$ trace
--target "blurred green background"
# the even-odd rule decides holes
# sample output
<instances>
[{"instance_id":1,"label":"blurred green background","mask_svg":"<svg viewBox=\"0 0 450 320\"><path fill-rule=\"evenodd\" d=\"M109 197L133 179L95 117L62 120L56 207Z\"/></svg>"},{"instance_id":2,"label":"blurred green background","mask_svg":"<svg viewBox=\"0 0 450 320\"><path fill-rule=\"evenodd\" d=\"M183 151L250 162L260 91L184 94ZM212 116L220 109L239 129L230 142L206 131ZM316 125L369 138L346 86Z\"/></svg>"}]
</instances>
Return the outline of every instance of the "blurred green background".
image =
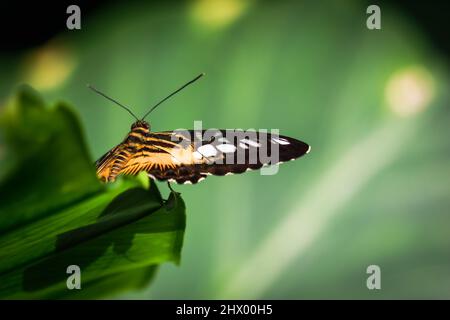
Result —
<instances>
[{"instance_id":1,"label":"blurred green background","mask_svg":"<svg viewBox=\"0 0 450 320\"><path fill-rule=\"evenodd\" d=\"M1 54L0 102L5 102L18 83L28 83L41 92L48 101L64 100L75 106L82 120L93 161L124 138L133 120L127 113L86 89L89 82L142 115L155 102L200 72L208 75L154 112L149 119L153 131L192 128L194 120L202 120L204 128L280 129L281 133L310 143L313 152L298 161L282 165L275 176L263 176L256 172L228 177L211 177L196 186L176 186L187 205L187 225L180 267L170 264L163 265L153 284L146 290L125 295L120 298L168 299L227 298L365 298L450 298L450 165L450 126L448 62L416 25L415 21L399 10L386 4L382 6L382 30L366 29L366 3L357 1L287 1L199 0L186 2L142 2L104 4L91 13L82 12L82 30L63 31L45 43L27 49L16 55ZM366 268L373 264L381 267L381 290L368 290ZM167 187L161 183L160 189L167 195Z\"/></svg>"}]
</instances>

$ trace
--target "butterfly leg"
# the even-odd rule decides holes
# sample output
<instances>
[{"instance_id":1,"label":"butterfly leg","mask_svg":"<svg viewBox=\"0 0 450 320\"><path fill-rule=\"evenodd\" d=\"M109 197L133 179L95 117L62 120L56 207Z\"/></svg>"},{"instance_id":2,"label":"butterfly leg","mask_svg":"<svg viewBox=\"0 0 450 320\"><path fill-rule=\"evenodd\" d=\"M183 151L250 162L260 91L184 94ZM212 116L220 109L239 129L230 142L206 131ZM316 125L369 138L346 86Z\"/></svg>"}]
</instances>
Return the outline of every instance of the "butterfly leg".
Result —
<instances>
[{"instance_id":1,"label":"butterfly leg","mask_svg":"<svg viewBox=\"0 0 450 320\"><path fill-rule=\"evenodd\" d=\"M167 182L167 184L169 188L171 191L171 192L176 193L171 186L170 182Z\"/></svg>"},{"instance_id":2,"label":"butterfly leg","mask_svg":"<svg viewBox=\"0 0 450 320\"><path fill-rule=\"evenodd\" d=\"M170 182L168 182L168 186L171 191L171 193L168 198L167 200L163 200L164 204L168 210L171 210L176 204L177 199L176 195L180 195L180 193L178 193L172 189Z\"/></svg>"}]
</instances>

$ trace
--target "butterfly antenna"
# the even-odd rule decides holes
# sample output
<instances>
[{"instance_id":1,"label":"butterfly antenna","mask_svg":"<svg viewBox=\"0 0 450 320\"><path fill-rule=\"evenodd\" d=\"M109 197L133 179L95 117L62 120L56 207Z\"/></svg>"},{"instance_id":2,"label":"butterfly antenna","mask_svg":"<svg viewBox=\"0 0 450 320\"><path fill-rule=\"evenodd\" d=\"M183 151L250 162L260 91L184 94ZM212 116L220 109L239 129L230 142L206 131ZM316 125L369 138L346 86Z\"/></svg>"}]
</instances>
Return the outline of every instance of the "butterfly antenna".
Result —
<instances>
[{"instance_id":1,"label":"butterfly antenna","mask_svg":"<svg viewBox=\"0 0 450 320\"><path fill-rule=\"evenodd\" d=\"M138 117L127 107L114 99L108 96L91 85L88 84L87 87L92 90L98 94L111 101L118 105L127 111L138 121L139 121Z\"/></svg>"},{"instance_id":2,"label":"butterfly antenna","mask_svg":"<svg viewBox=\"0 0 450 320\"><path fill-rule=\"evenodd\" d=\"M177 93L182 90L186 87L195 82L203 76L206 74L204 73L202 73L190 81L185 84L181 87L160 101L149 110L144 116L141 120L143 120L157 107L164 102Z\"/></svg>"}]
</instances>

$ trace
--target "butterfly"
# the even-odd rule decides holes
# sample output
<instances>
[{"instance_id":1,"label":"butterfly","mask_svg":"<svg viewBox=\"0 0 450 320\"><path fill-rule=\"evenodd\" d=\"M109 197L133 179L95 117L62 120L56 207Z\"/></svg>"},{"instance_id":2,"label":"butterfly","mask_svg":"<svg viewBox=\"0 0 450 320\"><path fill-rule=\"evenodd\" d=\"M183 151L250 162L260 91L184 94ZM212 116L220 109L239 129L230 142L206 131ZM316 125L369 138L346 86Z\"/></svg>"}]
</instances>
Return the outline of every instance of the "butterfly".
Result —
<instances>
[{"instance_id":1,"label":"butterfly","mask_svg":"<svg viewBox=\"0 0 450 320\"><path fill-rule=\"evenodd\" d=\"M204 75L202 73L163 99L154 106L140 119L127 107L93 87L88 85L92 90L127 110L136 120L131 126L131 130L126 136L123 141L98 159L95 164L98 178L105 182L112 182L120 175L135 175L142 171L147 172L149 177L154 180L163 181L174 182L181 184L194 184L205 179L209 175L221 176L244 172L297 159L310 151L310 146L302 141L289 137L261 131L225 130L181 130L158 132L151 132L149 123L144 120L156 107Z\"/></svg>"}]
</instances>

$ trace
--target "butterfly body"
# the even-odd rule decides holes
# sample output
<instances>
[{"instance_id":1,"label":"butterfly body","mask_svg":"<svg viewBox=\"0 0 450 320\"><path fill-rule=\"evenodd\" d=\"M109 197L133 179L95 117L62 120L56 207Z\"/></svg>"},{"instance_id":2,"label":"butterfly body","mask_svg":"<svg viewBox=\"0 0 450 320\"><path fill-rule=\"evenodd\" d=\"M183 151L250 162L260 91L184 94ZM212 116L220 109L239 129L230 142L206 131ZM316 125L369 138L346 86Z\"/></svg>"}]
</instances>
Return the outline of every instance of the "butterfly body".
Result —
<instances>
[{"instance_id":1,"label":"butterfly body","mask_svg":"<svg viewBox=\"0 0 450 320\"><path fill-rule=\"evenodd\" d=\"M132 115L137 121L132 124L131 130L122 142L104 155L95 163L97 175L102 181L109 182L114 181L118 175L135 175L142 171L147 172L152 179L185 184L195 184L210 175L216 175L220 176L258 169L266 165L273 165L295 159L309 152L310 148L308 144L290 137L282 136L261 131L223 130L193 130L158 132L151 132L149 124L144 120L155 108L187 86L201 78L204 74L202 73L184 85L167 96L155 105L140 119L126 106L108 96L90 85L88 87L102 96L118 105Z\"/></svg>"},{"instance_id":2,"label":"butterfly body","mask_svg":"<svg viewBox=\"0 0 450 320\"><path fill-rule=\"evenodd\" d=\"M151 132L149 124L139 119L131 126L131 130L122 142L104 155L96 163L97 175L102 181L109 182L114 181L118 175L135 175L142 171L146 171L152 179L187 184L194 184L204 179L209 175L224 175L244 172L261 168L265 165L276 164L295 159L309 152L310 148L306 143L289 137L274 135L263 132L235 130L219 130Z\"/></svg>"}]
</instances>

